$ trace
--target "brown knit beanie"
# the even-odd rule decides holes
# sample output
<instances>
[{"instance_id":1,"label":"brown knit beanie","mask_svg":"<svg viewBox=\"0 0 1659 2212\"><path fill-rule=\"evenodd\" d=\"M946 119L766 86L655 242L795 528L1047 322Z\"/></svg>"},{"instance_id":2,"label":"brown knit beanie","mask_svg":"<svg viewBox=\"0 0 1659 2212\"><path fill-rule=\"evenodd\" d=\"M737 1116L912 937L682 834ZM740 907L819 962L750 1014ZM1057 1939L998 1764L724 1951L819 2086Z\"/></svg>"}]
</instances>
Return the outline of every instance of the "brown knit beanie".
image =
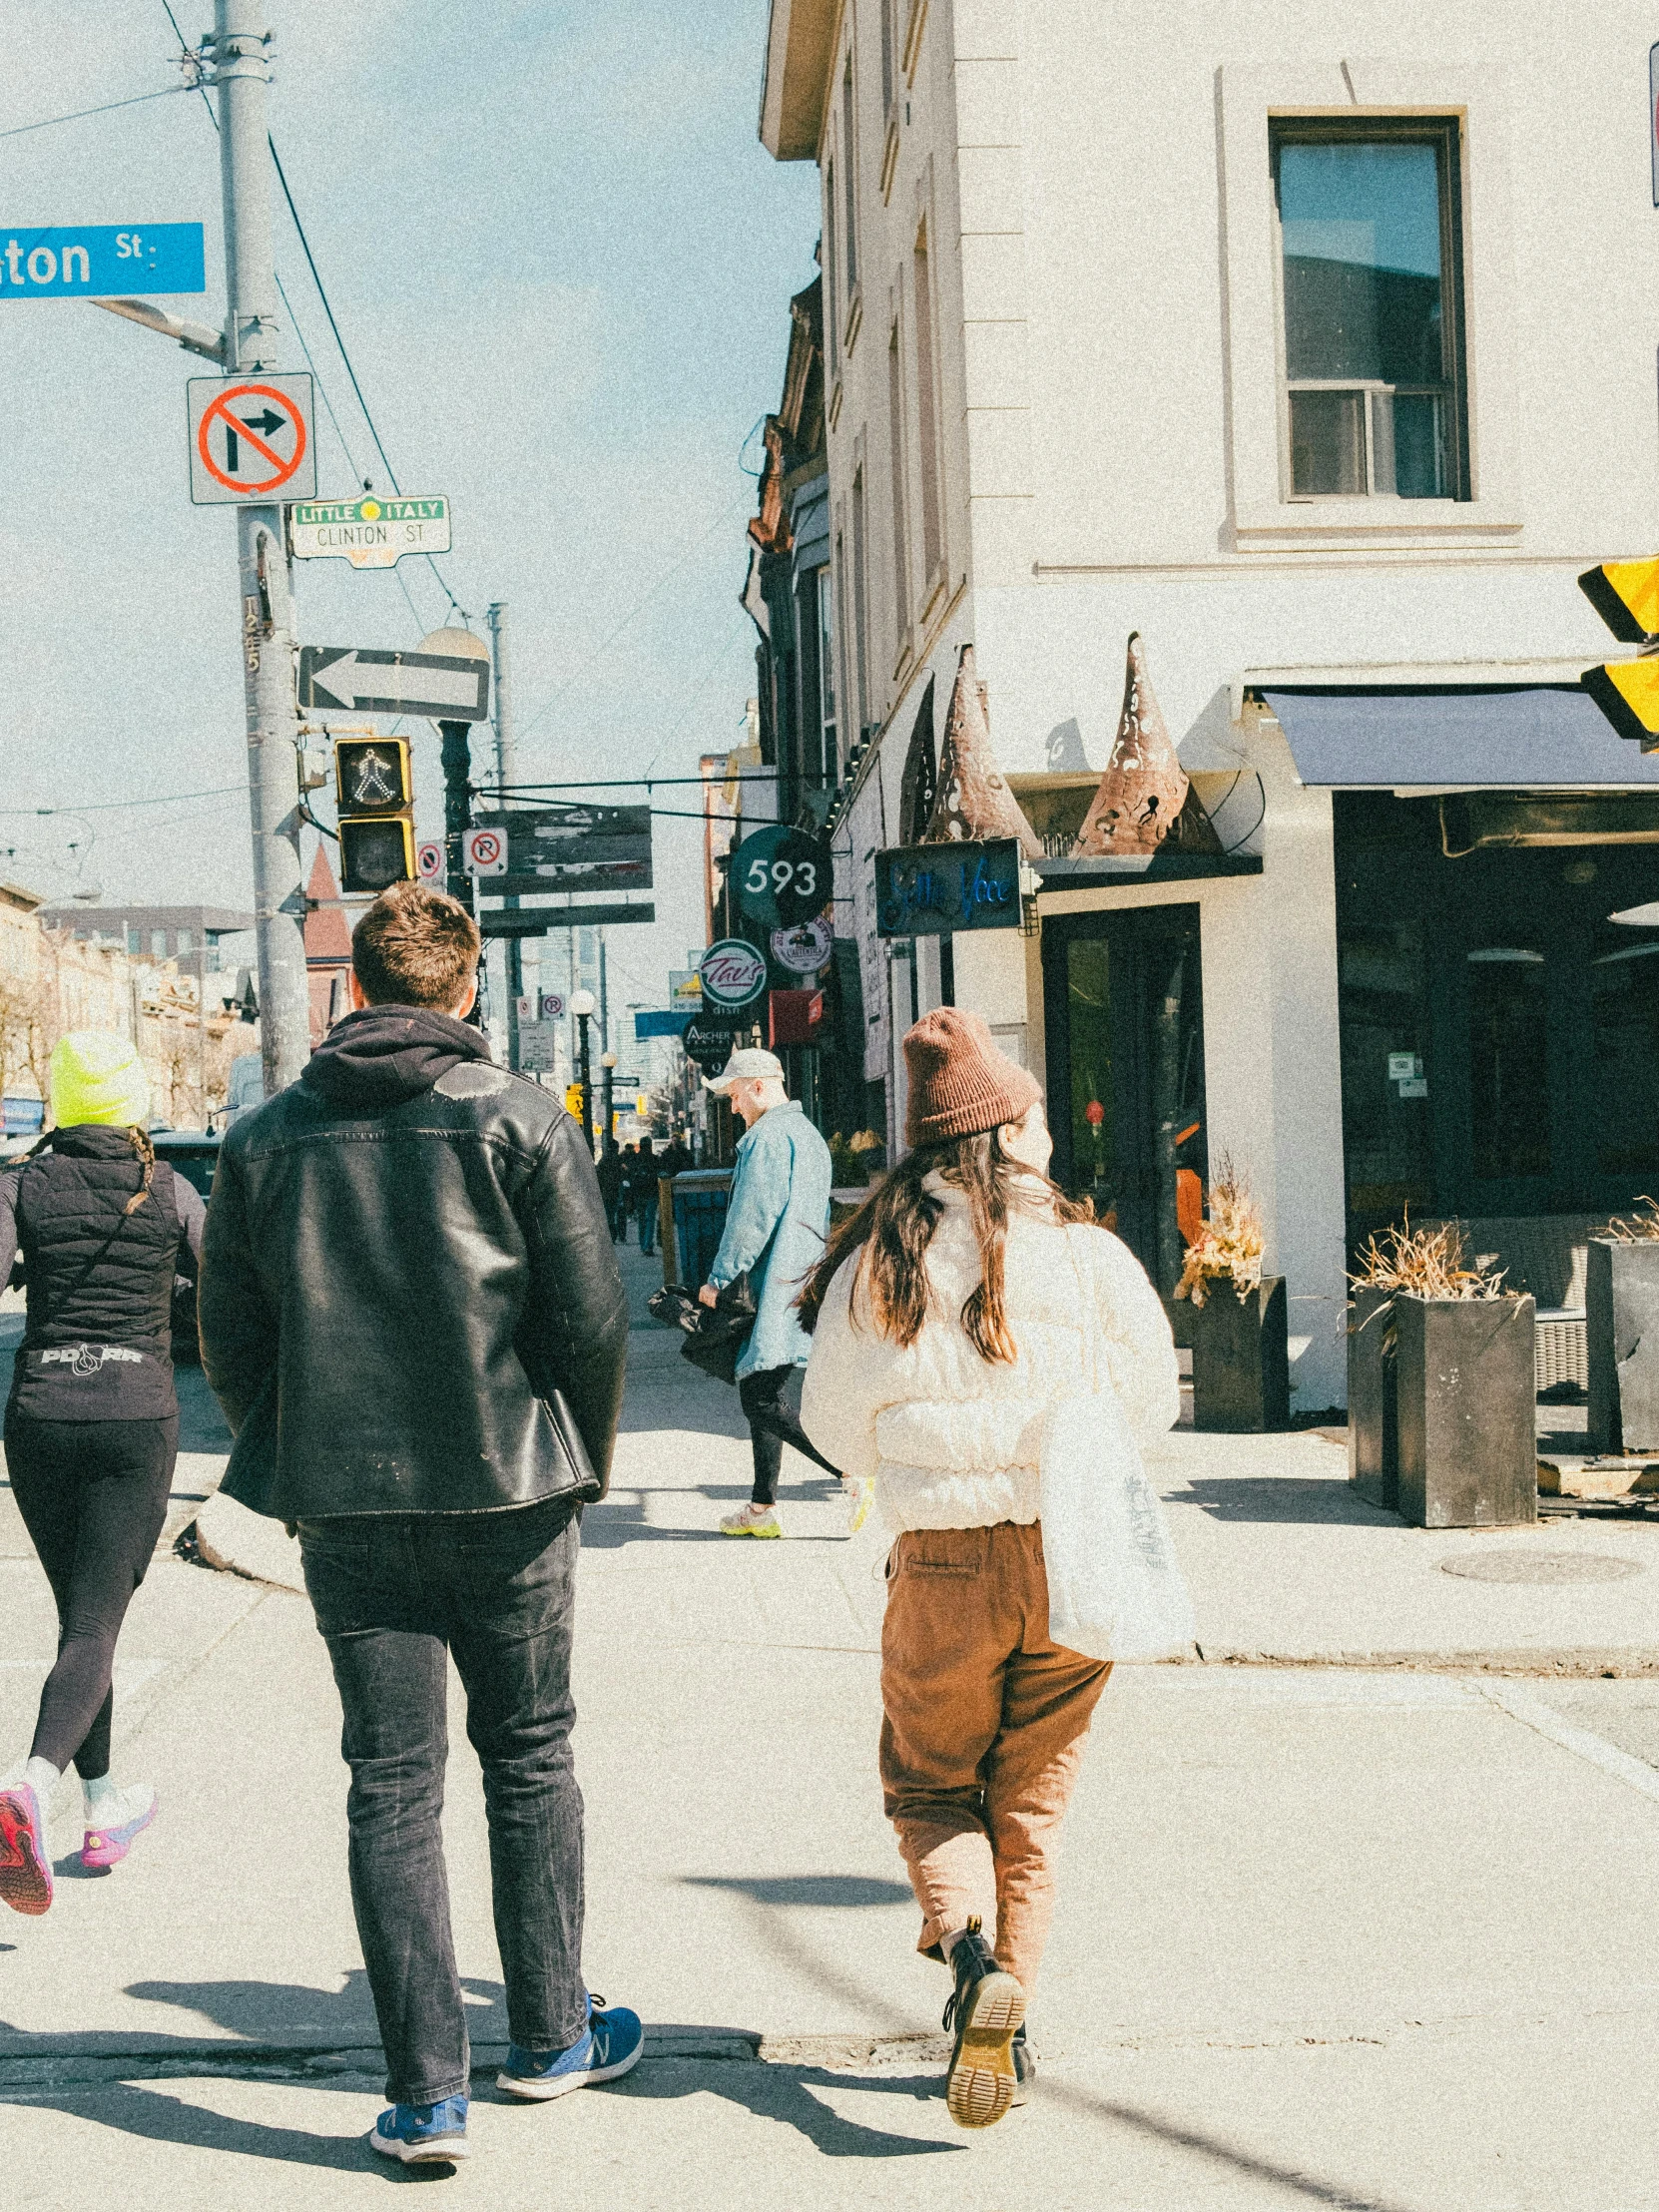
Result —
<instances>
[{"instance_id":1,"label":"brown knit beanie","mask_svg":"<svg viewBox=\"0 0 1659 2212\"><path fill-rule=\"evenodd\" d=\"M909 1078L905 1138L911 1148L986 1131L1020 1119L1041 1094L1037 1080L998 1049L983 1016L967 1010L943 1005L919 1019L902 1039Z\"/></svg>"}]
</instances>

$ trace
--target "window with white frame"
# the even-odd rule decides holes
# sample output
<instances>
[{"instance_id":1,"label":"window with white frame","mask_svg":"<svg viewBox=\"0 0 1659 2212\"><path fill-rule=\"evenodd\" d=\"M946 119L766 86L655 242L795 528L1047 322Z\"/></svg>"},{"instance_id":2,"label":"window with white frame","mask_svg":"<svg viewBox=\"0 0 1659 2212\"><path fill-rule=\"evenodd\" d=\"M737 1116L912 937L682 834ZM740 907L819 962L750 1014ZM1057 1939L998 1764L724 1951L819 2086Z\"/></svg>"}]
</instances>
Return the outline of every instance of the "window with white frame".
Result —
<instances>
[{"instance_id":1,"label":"window with white frame","mask_svg":"<svg viewBox=\"0 0 1659 2212\"><path fill-rule=\"evenodd\" d=\"M827 346L827 371L829 383L832 387L838 373L839 359L839 319L840 307L837 279L836 242L836 176L833 158L826 163L825 179L823 253L824 307L823 321Z\"/></svg>"},{"instance_id":2,"label":"window with white frame","mask_svg":"<svg viewBox=\"0 0 1659 2212\"><path fill-rule=\"evenodd\" d=\"M889 472L890 479L893 562L893 599L896 645L901 648L909 626L909 554L906 517L904 444L903 431L905 404L899 323L895 317L890 329L888 354Z\"/></svg>"},{"instance_id":3,"label":"window with white frame","mask_svg":"<svg viewBox=\"0 0 1659 2212\"><path fill-rule=\"evenodd\" d=\"M823 772L827 781L833 781L839 757L836 740L836 706L834 618L830 567L827 564L814 572L817 606L818 659Z\"/></svg>"},{"instance_id":4,"label":"window with white frame","mask_svg":"<svg viewBox=\"0 0 1659 2212\"><path fill-rule=\"evenodd\" d=\"M852 567L851 571L852 703L855 715L851 733L852 742L861 742L870 717L869 706L867 636L867 576L865 474L861 459L854 471L851 488Z\"/></svg>"},{"instance_id":5,"label":"window with white frame","mask_svg":"<svg viewBox=\"0 0 1659 2212\"><path fill-rule=\"evenodd\" d=\"M1469 498L1459 227L1459 128L1456 118L1321 120L1279 119L1272 127L1272 154L1281 245L1283 356L1282 426L1291 498L1333 497Z\"/></svg>"},{"instance_id":6,"label":"window with white frame","mask_svg":"<svg viewBox=\"0 0 1659 2212\"><path fill-rule=\"evenodd\" d=\"M844 234L843 245L846 292L849 302L858 285L858 269L856 223L856 158L853 67L849 48L843 73L841 91L841 139L840 154L844 201Z\"/></svg>"},{"instance_id":7,"label":"window with white frame","mask_svg":"<svg viewBox=\"0 0 1659 2212\"><path fill-rule=\"evenodd\" d=\"M923 561L922 602L933 589L942 561L942 550L938 422L934 383L935 373L930 269L926 227L918 230L912 254L912 288L915 340L915 367L917 394L917 455L920 483L920 513Z\"/></svg>"}]
</instances>

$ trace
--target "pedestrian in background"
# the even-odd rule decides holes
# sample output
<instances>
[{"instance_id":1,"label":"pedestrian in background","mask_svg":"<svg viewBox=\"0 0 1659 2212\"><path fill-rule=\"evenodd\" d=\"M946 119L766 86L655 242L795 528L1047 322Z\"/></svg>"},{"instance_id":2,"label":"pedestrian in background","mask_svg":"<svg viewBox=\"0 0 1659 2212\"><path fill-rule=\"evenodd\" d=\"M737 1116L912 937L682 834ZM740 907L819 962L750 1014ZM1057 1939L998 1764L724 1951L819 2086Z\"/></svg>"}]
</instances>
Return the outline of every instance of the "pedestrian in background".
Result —
<instances>
[{"instance_id":1,"label":"pedestrian in background","mask_svg":"<svg viewBox=\"0 0 1659 2212\"><path fill-rule=\"evenodd\" d=\"M627 1167L613 1137L606 1135L597 1171L597 1177L613 1242L626 1242L626 1219Z\"/></svg>"},{"instance_id":2,"label":"pedestrian in background","mask_svg":"<svg viewBox=\"0 0 1659 2212\"><path fill-rule=\"evenodd\" d=\"M643 1137L640 1142L630 1180L631 1203L638 1222L640 1251L647 1256L655 1253L659 1203L659 1171L651 1137Z\"/></svg>"},{"instance_id":3,"label":"pedestrian in background","mask_svg":"<svg viewBox=\"0 0 1659 2212\"><path fill-rule=\"evenodd\" d=\"M58 1656L43 1687L30 1753L0 1779L0 1899L22 1914L45 1914L53 1900L53 1863L47 1832L47 1805L63 1770L73 1761L82 1782L85 1828L80 1860L89 1869L116 1866L156 1815L156 1793L148 1785L117 1786L110 1775L114 1656L123 1621L162 1532L178 1447L179 1419L170 1346L175 1275L196 1275L206 1210L196 1189L156 1159L148 1136L149 1082L131 1041L114 1034L74 1031L58 1039L49 1070L54 1126L21 1162L0 1174L0 1285L9 1281L19 1251L26 1271L26 1321L4 1421L7 1468L16 1504L53 1589L60 1629Z\"/></svg>"},{"instance_id":4,"label":"pedestrian in background","mask_svg":"<svg viewBox=\"0 0 1659 2212\"><path fill-rule=\"evenodd\" d=\"M224 1489L255 1510L297 1525L306 1584L343 1704L352 1903L387 2062L390 2105L369 2137L375 2151L407 2163L464 2156L470 2052L453 1948L441 1834L449 1655L466 1692L468 1735L482 1762L495 1918L512 2045L498 2085L518 2097L547 2098L628 2071L644 2042L638 2015L590 1997L583 1980L583 1809L570 1755L573 1604L581 1506L605 1493L622 1396L628 1314L592 1159L578 1122L536 1085L493 1066L486 1037L464 1020L475 1000L480 933L462 905L421 883L399 882L373 903L352 932L352 1013L333 1028L298 1080L235 1128L222 1153L204 1248L200 1313L205 1366L236 1435Z\"/></svg>"},{"instance_id":5,"label":"pedestrian in background","mask_svg":"<svg viewBox=\"0 0 1659 2212\"><path fill-rule=\"evenodd\" d=\"M712 1309L722 1289L747 1273L756 1309L755 1326L736 1363L740 1401L751 1430L753 1483L751 1503L720 1520L723 1534L766 1538L783 1536L775 1499L786 1441L833 1476L839 1471L811 1441L785 1394L810 1357L811 1344L794 1307L809 1274L823 1259L830 1218L830 1160L828 1146L799 1103L788 1098L782 1063L769 1051L747 1047L734 1053L720 1076L706 1079L708 1089L725 1098L747 1127L736 1153L734 1180L722 1240L699 1299ZM867 1492L855 1512L854 1533L867 1505Z\"/></svg>"},{"instance_id":6,"label":"pedestrian in background","mask_svg":"<svg viewBox=\"0 0 1659 2212\"><path fill-rule=\"evenodd\" d=\"M1179 1381L1170 1323L1139 1262L1046 1176L1052 1147L1034 1077L998 1051L982 1018L948 1006L923 1017L902 1040L908 1074L907 1155L834 1237L801 1304L814 1335L803 1417L846 1470L873 1476L892 1543L882 1639L880 1770L885 1803L924 1919L918 1947L954 1970L943 2024L956 2032L946 2083L950 2112L965 2127L994 2123L1035 2070L1023 2023L1053 1912L1053 1848L1110 1665L1058 1647L1049 1636L1039 1485L1042 1440L1051 1407L1081 1392L1093 1344L1136 1439L1167 1431L1179 1415Z\"/></svg>"}]
</instances>

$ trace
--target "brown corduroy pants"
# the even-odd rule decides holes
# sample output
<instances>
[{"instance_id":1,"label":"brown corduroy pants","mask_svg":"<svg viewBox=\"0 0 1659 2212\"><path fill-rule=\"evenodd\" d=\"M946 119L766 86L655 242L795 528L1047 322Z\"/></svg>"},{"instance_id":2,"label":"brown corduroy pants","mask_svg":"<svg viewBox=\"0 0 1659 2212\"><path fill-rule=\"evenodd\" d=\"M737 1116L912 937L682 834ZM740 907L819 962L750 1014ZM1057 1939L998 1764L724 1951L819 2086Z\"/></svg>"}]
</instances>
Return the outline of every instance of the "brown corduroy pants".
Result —
<instances>
[{"instance_id":1,"label":"brown corduroy pants","mask_svg":"<svg viewBox=\"0 0 1659 2212\"><path fill-rule=\"evenodd\" d=\"M1054 1891L1052 1856L1094 1711L1111 1669L1051 1642L1040 1526L1003 1522L991 1527L904 1532L892 1548L883 1632L880 1767L886 1815L893 1823L924 1921L918 1947L927 1952L977 1915L1001 1964L1030 1992L1049 1933Z\"/></svg>"}]
</instances>

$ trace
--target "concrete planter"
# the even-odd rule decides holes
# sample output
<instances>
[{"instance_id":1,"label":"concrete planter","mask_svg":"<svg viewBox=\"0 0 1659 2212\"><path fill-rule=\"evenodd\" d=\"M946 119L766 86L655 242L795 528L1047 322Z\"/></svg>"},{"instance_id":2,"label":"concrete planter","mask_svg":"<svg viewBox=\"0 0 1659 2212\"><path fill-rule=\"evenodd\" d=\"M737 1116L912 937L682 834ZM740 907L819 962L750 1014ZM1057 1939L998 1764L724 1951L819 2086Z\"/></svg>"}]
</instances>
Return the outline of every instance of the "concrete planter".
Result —
<instances>
[{"instance_id":1,"label":"concrete planter","mask_svg":"<svg viewBox=\"0 0 1659 2212\"><path fill-rule=\"evenodd\" d=\"M1537 1519L1534 1353L1534 1300L1514 1295L1487 1301L1428 1300L1402 1292L1393 1298L1396 1341L1395 1376L1398 1447L1397 1510L1409 1525L1428 1527L1498 1526L1531 1522Z\"/></svg>"},{"instance_id":2,"label":"concrete planter","mask_svg":"<svg viewBox=\"0 0 1659 2212\"><path fill-rule=\"evenodd\" d=\"M1396 1366L1390 1335L1390 1292L1363 1286L1356 1289L1350 1312L1348 1343L1348 1450L1351 1482L1368 1501L1388 1510L1398 1509L1398 1465Z\"/></svg>"},{"instance_id":3,"label":"concrete planter","mask_svg":"<svg viewBox=\"0 0 1659 2212\"><path fill-rule=\"evenodd\" d=\"M1195 1428L1215 1432L1255 1432L1287 1428L1289 1424L1288 1343L1285 1279L1274 1276L1241 1301L1228 1281L1211 1283L1204 1307L1190 1310L1189 1339L1192 1352Z\"/></svg>"},{"instance_id":4,"label":"concrete planter","mask_svg":"<svg viewBox=\"0 0 1659 2212\"><path fill-rule=\"evenodd\" d=\"M1588 1369L1588 1442L1593 1449L1614 1453L1659 1449L1659 1241L1623 1244L1592 1237L1587 1247L1586 1306Z\"/></svg>"}]
</instances>

